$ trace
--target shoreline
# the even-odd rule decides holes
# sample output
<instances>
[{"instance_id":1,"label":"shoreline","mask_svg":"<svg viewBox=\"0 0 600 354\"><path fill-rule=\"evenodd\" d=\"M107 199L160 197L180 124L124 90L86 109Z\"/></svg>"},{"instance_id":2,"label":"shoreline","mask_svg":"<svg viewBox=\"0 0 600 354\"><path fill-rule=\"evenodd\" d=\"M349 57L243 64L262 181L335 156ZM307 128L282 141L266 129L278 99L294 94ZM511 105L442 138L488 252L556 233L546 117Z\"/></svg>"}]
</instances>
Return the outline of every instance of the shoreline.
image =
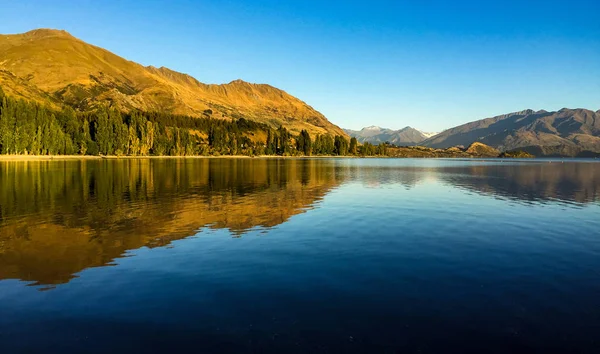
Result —
<instances>
[{"instance_id":1,"label":"shoreline","mask_svg":"<svg viewBox=\"0 0 600 354\"><path fill-rule=\"evenodd\" d=\"M41 161L64 160L108 160L131 159L230 159L234 158L251 159L255 158L266 159L270 159L283 158L287 159L292 158L364 158L359 156L339 156L335 155L327 156L290 156L268 155L251 156L243 155L232 155L210 156L112 156L76 155L0 155L0 161ZM386 158L390 158L383 156L367 156L366 158L373 158L377 157Z\"/></svg>"},{"instance_id":2,"label":"shoreline","mask_svg":"<svg viewBox=\"0 0 600 354\"><path fill-rule=\"evenodd\" d=\"M340 156L336 155L326 156L289 156L267 155L252 156L242 155L201 156L106 156L80 155L0 155L0 162L7 161L12 161L16 162L25 161L45 161L82 160L112 160L153 159L296 159L313 158L317 159L336 158L347 158L358 159L363 158L408 159L460 159L467 160L474 159L497 160L522 160L517 158L483 157L467 157L463 156L449 157L406 157L384 156ZM554 160L569 159L596 160L596 158L558 157L536 157L532 158L525 158L525 160Z\"/></svg>"}]
</instances>

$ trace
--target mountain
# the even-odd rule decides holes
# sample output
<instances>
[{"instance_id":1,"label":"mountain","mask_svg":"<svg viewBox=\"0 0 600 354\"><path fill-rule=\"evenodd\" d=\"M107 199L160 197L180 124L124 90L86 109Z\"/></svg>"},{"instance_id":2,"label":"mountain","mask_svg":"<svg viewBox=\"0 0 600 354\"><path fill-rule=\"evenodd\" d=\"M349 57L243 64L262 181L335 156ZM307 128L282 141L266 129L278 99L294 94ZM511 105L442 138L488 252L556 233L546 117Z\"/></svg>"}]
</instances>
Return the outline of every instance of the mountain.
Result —
<instances>
[{"instance_id":1,"label":"mountain","mask_svg":"<svg viewBox=\"0 0 600 354\"><path fill-rule=\"evenodd\" d=\"M411 127L406 127L399 130L393 130L376 126L369 126L357 131L357 130L344 129L345 132L352 137L356 137L359 142L363 143L368 142L373 144L377 144L387 142L400 146L407 145L415 145L428 138L427 134Z\"/></svg>"},{"instance_id":2,"label":"mountain","mask_svg":"<svg viewBox=\"0 0 600 354\"><path fill-rule=\"evenodd\" d=\"M135 109L201 117L211 116L215 118L230 119L242 117L276 127L283 125L295 134L304 128L312 134L327 133L334 135L345 135L342 129L331 123L320 113L304 102L277 88L264 84L253 84L238 80L225 84L205 84L188 75L163 67L144 66L120 57L106 50L89 44L64 31L48 29L38 29L22 34L0 35L0 85L6 94L56 106L66 104L83 111L107 103L124 111Z\"/></svg>"},{"instance_id":3,"label":"mountain","mask_svg":"<svg viewBox=\"0 0 600 354\"><path fill-rule=\"evenodd\" d=\"M458 145L467 146L476 141L486 144L501 151L522 150L537 156L594 156L600 154L600 113L585 109L570 109L564 108L555 112L526 110L502 115L472 122L447 130L422 142L424 146L436 148L445 148Z\"/></svg>"}]
</instances>

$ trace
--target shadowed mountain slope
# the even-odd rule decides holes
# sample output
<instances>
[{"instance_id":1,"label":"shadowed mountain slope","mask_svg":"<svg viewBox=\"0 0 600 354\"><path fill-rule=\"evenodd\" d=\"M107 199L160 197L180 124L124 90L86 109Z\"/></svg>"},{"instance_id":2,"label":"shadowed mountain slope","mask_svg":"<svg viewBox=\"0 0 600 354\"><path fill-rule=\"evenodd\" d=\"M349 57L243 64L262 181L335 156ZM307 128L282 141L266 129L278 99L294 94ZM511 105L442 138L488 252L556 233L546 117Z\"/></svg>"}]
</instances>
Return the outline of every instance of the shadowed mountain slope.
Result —
<instances>
[{"instance_id":1,"label":"shadowed mountain slope","mask_svg":"<svg viewBox=\"0 0 600 354\"><path fill-rule=\"evenodd\" d=\"M518 150L524 150L538 156L592 156L600 153L600 113L585 109L570 109L564 108L556 112L526 110L507 114L472 122L450 129L422 142L423 145L436 148L445 148L460 145L467 146L477 141L502 151Z\"/></svg>"}]
</instances>

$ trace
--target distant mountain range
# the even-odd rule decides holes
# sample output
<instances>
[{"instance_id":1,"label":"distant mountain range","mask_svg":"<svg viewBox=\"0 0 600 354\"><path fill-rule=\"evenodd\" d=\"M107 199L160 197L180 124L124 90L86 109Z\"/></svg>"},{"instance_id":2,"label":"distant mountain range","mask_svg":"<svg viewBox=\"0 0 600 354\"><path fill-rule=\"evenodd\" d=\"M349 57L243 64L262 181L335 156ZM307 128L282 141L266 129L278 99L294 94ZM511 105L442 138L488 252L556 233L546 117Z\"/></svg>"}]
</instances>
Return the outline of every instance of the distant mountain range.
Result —
<instances>
[{"instance_id":1,"label":"distant mountain range","mask_svg":"<svg viewBox=\"0 0 600 354\"><path fill-rule=\"evenodd\" d=\"M447 148L453 146L467 146L476 141L486 144L501 151L522 150L537 156L598 156L600 152L600 110L595 112L587 109L570 109L564 108L555 112L526 110L484 119L461 125L447 130L421 142L421 145L434 148Z\"/></svg>"},{"instance_id":2,"label":"distant mountain range","mask_svg":"<svg viewBox=\"0 0 600 354\"><path fill-rule=\"evenodd\" d=\"M395 130L374 126L370 126L359 130L344 129L345 132L352 137L354 137L361 143L368 142L374 144L378 144L386 142L399 146L405 146L416 145L425 140L435 135L437 133L426 133L408 126L399 130Z\"/></svg>"},{"instance_id":3,"label":"distant mountain range","mask_svg":"<svg viewBox=\"0 0 600 354\"><path fill-rule=\"evenodd\" d=\"M323 115L301 100L281 90L266 84L254 84L238 80L225 84L205 84L186 74L174 71L164 67L143 66L76 38L65 31L48 29L39 29L20 34L0 35L0 86L7 95L43 103L55 108L67 105L81 111L91 110L100 105L109 105L123 111L136 109L148 112L159 112L196 117L209 117L228 120L242 117L277 128L282 125L292 132L297 134L304 128L312 135L320 134L345 135L342 129L331 123Z\"/></svg>"},{"instance_id":4,"label":"distant mountain range","mask_svg":"<svg viewBox=\"0 0 600 354\"><path fill-rule=\"evenodd\" d=\"M573 157L600 156L600 110L596 111L585 109L572 109L564 108L558 111L552 112L543 110L535 111L529 109L488 118L464 124L444 131L440 133L425 133L410 127L394 130L374 126L366 127L360 130L343 129L347 134L355 138L362 143L367 142L375 144L387 142L400 146L420 145L433 148L442 149L458 146L467 147L476 142L480 142L500 151L511 151L520 150L525 151L535 156L569 156Z\"/></svg>"}]
</instances>

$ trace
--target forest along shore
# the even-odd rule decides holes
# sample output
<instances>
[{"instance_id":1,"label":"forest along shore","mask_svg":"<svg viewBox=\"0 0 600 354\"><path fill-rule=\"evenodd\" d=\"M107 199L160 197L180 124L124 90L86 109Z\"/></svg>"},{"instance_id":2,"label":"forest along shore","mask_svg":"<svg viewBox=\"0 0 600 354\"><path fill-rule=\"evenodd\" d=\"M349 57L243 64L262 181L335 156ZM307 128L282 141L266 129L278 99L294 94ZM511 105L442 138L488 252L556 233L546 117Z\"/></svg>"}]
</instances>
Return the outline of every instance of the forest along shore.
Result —
<instances>
[{"instance_id":1,"label":"forest along shore","mask_svg":"<svg viewBox=\"0 0 600 354\"><path fill-rule=\"evenodd\" d=\"M500 155L469 153L463 150L453 149L435 149L419 147L389 147L386 155L372 156L350 155L310 155L306 156L300 155L292 156L270 155L259 155L255 156L241 155L213 155L172 156L166 155L160 156L150 155L146 156L88 155L0 155L0 161L39 161L62 160L100 160L105 159L109 160L124 159L195 159L218 158L230 159L233 158L251 158L274 159L282 158L289 159L318 158L533 158L534 156L528 154L518 153L501 153Z\"/></svg>"},{"instance_id":2,"label":"forest along shore","mask_svg":"<svg viewBox=\"0 0 600 354\"><path fill-rule=\"evenodd\" d=\"M124 159L192 159L221 158L227 159L236 158L266 158L270 159L279 158L294 158L298 159L305 158L360 158L360 156L339 156L335 155L327 156L289 156L267 155L256 156L238 155L205 156L194 155L192 156L156 156L152 155L148 156L104 156L82 155L0 155L0 161L36 161L59 160L100 160L105 159L109 160Z\"/></svg>"},{"instance_id":3,"label":"forest along shore","mask_svg":"<svg viewBox=\"0 0 600 354\"><path fill-rule=\"evenodd\" d=\"M534 157L524 152L503 152L476 141L468 147L459 146L442 149L419 146L398 146L388 143L373 144L366 142L359 144L356 138L339 135L332 136L328 133L312 135L306 130L291 132L283 126L275 127L242 118L231 120L217 119L208 114L198 117L183 116L164 113L135 111L122 112L113 107L100 106L92 111L78 112L69 107L54 109L37 103L6 96L0 87L0 154L3 160L60 159L143 157L193 157L249 156L296 157L318 156L329 157L400 157L411 158Z\"/></svg>"}]
</instances>

